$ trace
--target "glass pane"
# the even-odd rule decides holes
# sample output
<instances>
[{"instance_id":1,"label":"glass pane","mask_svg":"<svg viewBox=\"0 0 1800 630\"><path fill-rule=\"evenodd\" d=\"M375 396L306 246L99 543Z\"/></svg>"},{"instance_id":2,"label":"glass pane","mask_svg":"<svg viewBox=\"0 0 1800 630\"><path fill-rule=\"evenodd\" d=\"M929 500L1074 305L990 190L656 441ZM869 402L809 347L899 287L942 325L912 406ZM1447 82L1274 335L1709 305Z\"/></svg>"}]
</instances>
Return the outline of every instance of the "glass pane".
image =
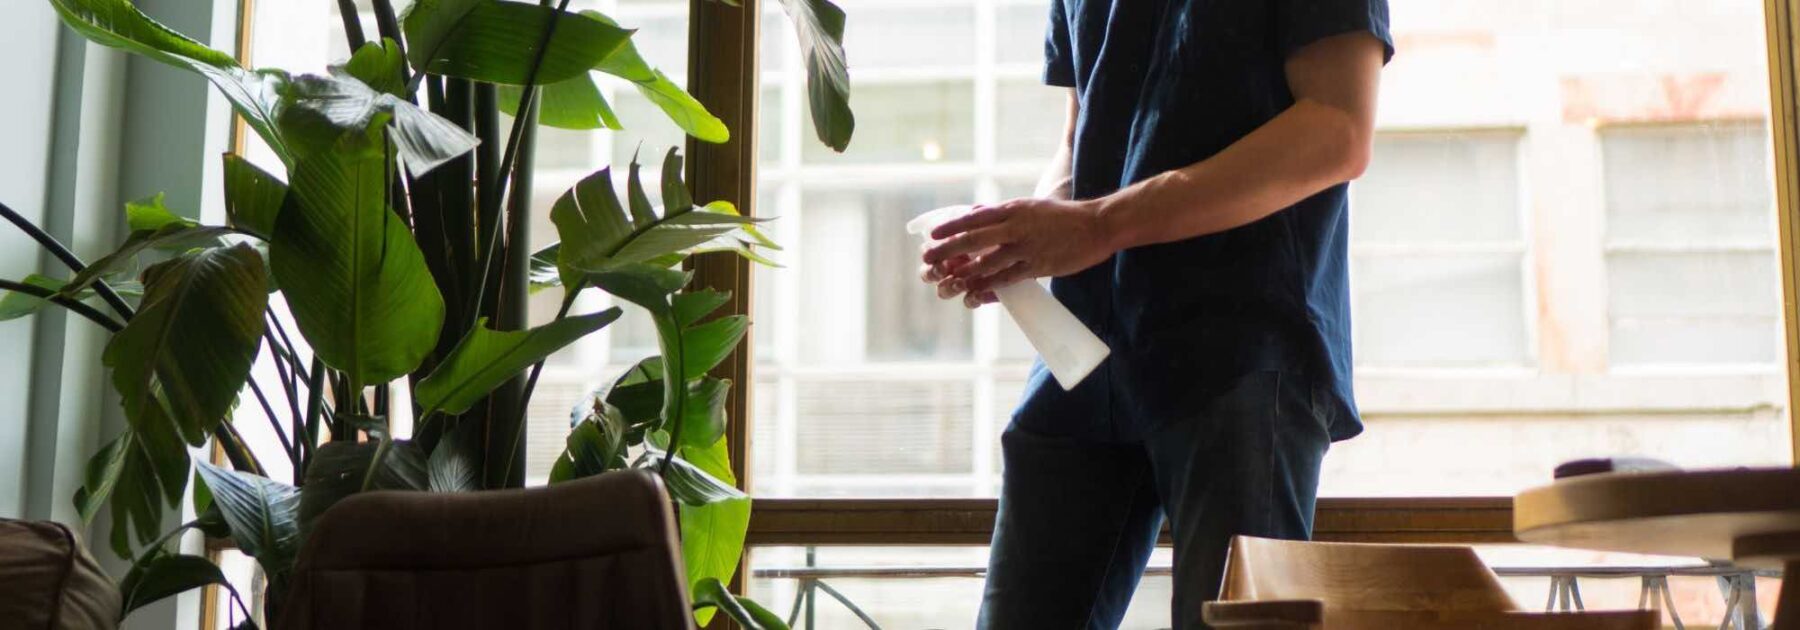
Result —
<instances>
[{"instance_id":1,"label":"glass pane","mask_svg":"<svg viewBox=\"0 0 1800 630\"><path fill-rule=\"evenodd\" d=\"M897 6L864 0L847 0L839 5L852 17L848 19L844 39L847 58L855 71L894 68L909 69L924 66L964 67L975 55L975 21L973 7L957 3L929 7ZM855 97L859 99L863 96L859 91Z\"/></svg>"},{"instance_id":2,"label":"glass pane","mask_svg":"<svg viewBox=\"0 0 1800 630\"><path fill-rule=\"evenodd\" d=\"M1613 365L1687 363L1772 363L1778 359L1781 342L1778 313L1780 299L1775 255L1771 252L1740 253L1615 253L1608 256L1611 315L1610 355Z\"/></svg>"},{"instance_id":3,"label":"glass pane","mask_svg":"<svg viewBox=\"0 0 1800 630\"><path fill-rule=\"evenodd\" d=\"M853 102L857 125L853 142L845 153L839 154L821 144L809 132L802 140L802 154L808 164L830 165L852 163L926 163L946 161L967 161L973 159L974 141L974 90L969 80L900 83L861 82L856 85Z\"/></svg>"},{"instance_id":4,"label":"glass pane","mask_svg":"<svg viewBox=\"0 0 1800 630\"><path fill-rule=\"evenodd\" d=\"M1035 77L1045 62L1044 50L1048 21L1049 5L1041 1L1028 1L1017 4L1005 4L997 8L997 58L1000 63L1031 66Z\"/></svg>"},{"instance_id":5,"label":"glass pane","mask_svg":"<svg viewBox=\"0 0 1800 630\"><path fill-rule=\"evenodd\" d=\"M1373 366L1521 364L1527 361L1529 354L1524 325L1525 310L1520 256L1503 255L1430 255L1360 256L1355 259L1352 281L1356 322L1355 346L1359 363Z\"/></svg>"},{"instance_id":6,"label":"glass pane","mask_svg":"<svg viewBox=\"0 0 1800 630\"><path fill-rule=\"evenodd\" d=\"M855 615L858 610L884 628L973 628L984 582L979 573L986 568L988 553L986 547L757 547L751 553L748 596L785 619L797 612L793 627L798 630L869 627ZM1129 630L1167 628L1172 587L1166 568L1169 562L1166 550L1156 550L1149 564L1161 568L1142 579L1120 627ZM807 586L820 583L842 594L848 605L820 589Z\"/></svg>"},{"instance_id":7,"label":"glass pane","mask_svg":"<svg viewBox=\"0 0 1800 630\"><path fill-rule=\"evenodd\" d=\"M1770 143L1768 130L1764 124L1725 124L1721 123L1609 129L1602 134L1608 215L1608 240L1617 243L1648 243L1774 246L1775 218L1769 163Z\"/></svg>"},{"instance_id":8,"label":"glass pane","mask_svg":"<svg viewBox=\"0 0 1800 630\"><path fill-rule=\"evenodd\" d=\"M1521 238L1518 136L1507 133L1481 134L1450 133L1446 134L1388 134L1376 139L1373 162L1364 176L1352 185L1352 239L1357 245L1402 243L1433 244L1484 242L1512 243Z\"/></svg>"},{"instance_id":9,"label":"glass pane","mask_svg":"<svg viewBox=\"0 0 1800 630\"><path fill-rule=\"evenodd\" d=\"M1000 160L1020 160L1033 165L1047 163L1054 155L1062 140L1061 132L1066 118L1068 89L1047 86L1035 80L1009 80L1000 83L997 90L998 109L996 137L996 151Z\"/></svg>"}]
</instances>

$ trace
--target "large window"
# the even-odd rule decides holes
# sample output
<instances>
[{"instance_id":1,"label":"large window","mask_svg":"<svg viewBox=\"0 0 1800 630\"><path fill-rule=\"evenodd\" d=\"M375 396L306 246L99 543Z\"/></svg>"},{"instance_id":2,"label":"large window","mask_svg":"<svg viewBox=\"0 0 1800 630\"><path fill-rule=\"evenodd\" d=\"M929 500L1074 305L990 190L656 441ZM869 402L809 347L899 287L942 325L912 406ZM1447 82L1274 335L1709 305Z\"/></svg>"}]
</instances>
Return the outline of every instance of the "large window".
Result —
<instances>
[{"instance_id":1,"label":"large window","mask_svg":"<svg viewBox=\"0 0 1800 630\"><path fill-rule=\"evenodd\" d=\"M1449 541L1505 535L1505 502L1444 503L1444 497L1504 497L1547 480L1554 464L1583 456L1645 455L1692 467L1787 463L1791 452L1781 297L1763 4L1757 0L1620 4L1391 0L1398 54L1384 74L1375 163L1351 193L1351 259L1357 394L1369 431L1332 449L1324 470L1323 496L1388 498L1368 504L1431 524L1431 515L1473 507L1496 525L1479 533L1404 529L1394 536ZM837 155L817 143L809 120L803 60L777 3L765 1L756 124L732 132L757 143L755 214L768 218L782 267L750 269L751 371L739 388L750 401L732 421L749 425L748 482L762 512L783 514L781 544L754 552L751 591L786 605L801 583L780 573L812 567L927 568L945 574L916 582L850 577L844 590L893 625L961 625L970 612L909 618L921 598L974 602L968 569L985 561L980 547L877 548L888 540L835 529L854 521L800 499L882 500L896 513L971 515L999 491L999 436L1019 398L1034 352L1001 310L941 302L914 277L918 242L900 229L909 218L938 206L1027 196L1059 139L1066 93L1040 84L1046 0L843 0L858 129L850 151ZM685 138L628 86L601 86L627 129L611 133L543 132L535 190L534 246L556 239L546 209L575 179L610 163L620 176L633 155L653 164ZM533 400L527 476L540 483L563 443L572 404L654 349L654 332L640 312L553 358ZM252 39L257 63L316 70L347 55L331 2L258 2ZM686 0L575 0L571 8L596 8L640 29L634 38L644 55L679 82L687 75L689 10ZM917 532L904 542L978 543L978 526L943 536ZM1134 608L1131 623L1154 627L1167 612L1161 605ZM534 296L533 320L549 319L559 295ZM857 544L808 555L806 530L825 542ZM836 608L819 619L826 628L849 623ZM749 51L695 50L721 60Z\"/></svg>"}]
</instances>

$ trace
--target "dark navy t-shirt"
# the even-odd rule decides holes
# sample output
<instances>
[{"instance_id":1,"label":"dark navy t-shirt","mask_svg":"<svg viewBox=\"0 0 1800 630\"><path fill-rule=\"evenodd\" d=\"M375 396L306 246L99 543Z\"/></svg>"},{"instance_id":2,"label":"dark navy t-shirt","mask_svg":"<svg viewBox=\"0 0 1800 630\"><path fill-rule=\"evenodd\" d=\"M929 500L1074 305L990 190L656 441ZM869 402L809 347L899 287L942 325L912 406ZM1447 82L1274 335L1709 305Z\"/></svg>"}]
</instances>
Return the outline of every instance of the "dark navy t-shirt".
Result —
<instances>
[{"instance_id":1,"label":"dark navy t-shirt","mask_svg":"<svg viewBox=\"0 0 1800 630\"><path fill-rule=\"evenodd\" d=\"M1106 341L1114 354L1073 391L1063 391L1040 365L1034 370L1015 420L1037 430L1109 440L1137 440L1165 422L1180 420L1247 373L1271 369L1304 376L1319 388L1332 439L1345 439L1362 431L1353 396L1347 257L1347 186L1340 184L1255 223L1218 234L1125 250L1095 267L1051 282L1053 293ZM1386 0L1052 0L1045 78L1050 85L1074 88L1081 102L1073 150L1073 194L1078 200L1099 197L1149 177L1208 159L1293 105L1283 67L1289 54L1321 38L1353 32L1372 33L1393 53Z\"/></svg>"}]
</instances>

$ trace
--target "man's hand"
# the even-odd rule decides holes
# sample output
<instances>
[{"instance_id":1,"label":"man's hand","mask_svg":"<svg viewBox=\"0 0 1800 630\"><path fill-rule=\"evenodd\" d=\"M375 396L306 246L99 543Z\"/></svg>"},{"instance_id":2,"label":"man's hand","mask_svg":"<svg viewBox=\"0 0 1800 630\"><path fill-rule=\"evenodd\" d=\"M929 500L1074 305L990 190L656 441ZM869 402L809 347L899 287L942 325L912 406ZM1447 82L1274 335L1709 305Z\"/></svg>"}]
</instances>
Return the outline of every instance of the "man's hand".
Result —
<instances>
[{"instance_id":1,"label":"man's hand","mask_svg":"<svg viewBox=\"0 0 1800 630\"><path fill-rule=\"evenodd\" d=\"M964 294L964 303L972 308L993 301L992 290L1018 281L1047 276L1067 276L1102 262L1118 250L1111 228L1103 220L1097 203L1034 198L1023 198L983 207L936 227L923 255L922 279L937 283L939 297L949 299Z\"/></svg>"}]
</instances>

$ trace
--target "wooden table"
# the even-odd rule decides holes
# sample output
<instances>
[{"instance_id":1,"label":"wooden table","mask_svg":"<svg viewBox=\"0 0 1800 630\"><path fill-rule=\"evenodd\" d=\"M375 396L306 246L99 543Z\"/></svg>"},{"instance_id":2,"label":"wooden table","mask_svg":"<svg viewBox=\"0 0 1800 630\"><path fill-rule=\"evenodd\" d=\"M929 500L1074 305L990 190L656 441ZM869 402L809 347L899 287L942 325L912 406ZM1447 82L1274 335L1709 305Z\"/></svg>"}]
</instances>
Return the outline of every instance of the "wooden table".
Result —
<instances>
[{"instance_id":1,"label":"wooden table","mask_svg":"<svg viewBox=\"0 0 1800 630\"><path fill-rule=\"evenodd\" d=\"M1604 474L1567 479L1519 493L1514 502L1514 529L1518 539L1529 543L1584 549L1729 560L1748 567L1761 568L1783 567L1785 575L1800 577L1800 470L1787 468ZM1773 627L1777 630L1800 630L1800 580L1783 587Z\"/></svg>"}]
</instances>

